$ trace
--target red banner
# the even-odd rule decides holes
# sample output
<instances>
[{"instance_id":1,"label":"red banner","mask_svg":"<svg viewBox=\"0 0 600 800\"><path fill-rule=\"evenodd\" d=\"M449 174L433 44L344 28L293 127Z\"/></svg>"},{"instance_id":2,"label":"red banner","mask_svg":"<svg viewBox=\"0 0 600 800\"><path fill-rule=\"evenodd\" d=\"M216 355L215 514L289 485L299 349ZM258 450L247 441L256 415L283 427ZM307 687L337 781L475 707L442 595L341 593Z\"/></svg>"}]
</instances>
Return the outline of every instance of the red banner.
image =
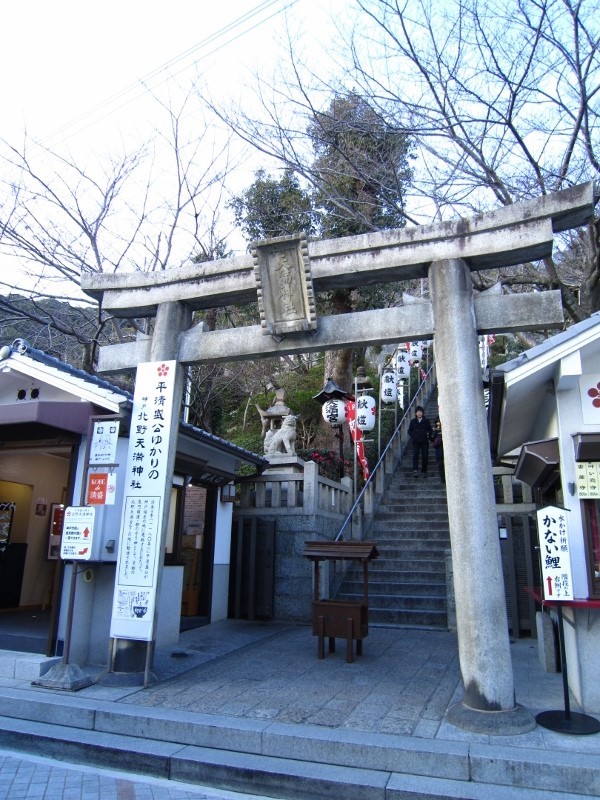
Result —
<instances>
[{"instance_id":1,"label":"red banner","mask_svg":"<svg viewBox=\"0 0 600 800\"><path fill-rule=\"evenodd\" d=\"M363 435L362 430L357 427L356 422L356 410L354 401L350 401L346 403L346 415L349 426L351 437L355 444L357 457L362 469L364 481L368 480L370 474L367 459L365 455L364 448Z\"/></svg>"}]
</instances>

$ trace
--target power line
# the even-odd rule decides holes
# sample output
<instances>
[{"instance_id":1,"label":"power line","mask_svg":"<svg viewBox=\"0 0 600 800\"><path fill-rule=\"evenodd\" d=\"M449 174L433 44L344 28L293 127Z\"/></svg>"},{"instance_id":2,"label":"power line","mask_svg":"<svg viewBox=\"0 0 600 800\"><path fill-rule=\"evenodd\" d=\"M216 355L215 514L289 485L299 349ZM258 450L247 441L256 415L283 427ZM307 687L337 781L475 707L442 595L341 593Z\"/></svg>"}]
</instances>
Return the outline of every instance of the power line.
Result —
<instances>
[{"instance_id":1,"label":"power line","mask_svg":"<svg viewBox=\"0 0 600 800\"><path fill-rule=\"evenodd\" d=\"M260 4L238 18L150 72L143 77L134 81L130 84L73 119L46 137L47 143L59 135L65 136L65 132L90 119L89 123L72 132L70 136L81 131L127 105L138 97L193 66L216 53L295 5L300 0L289 0L283 5L284 0L264 0ZM221 39L246 23L251 21L264 11L267 11L274 6L280 6L278 10L259 20L250 27L241 31L208 52L201 55L190 64L184 66L175 73L168 70L191 56ZM152 80L162 75L162 79L152 85ZM113 106L122 99L126 102ZM106 108L106 113L96 116ZM135 91L136 96L127 99Z\"/></svg>"}]
</instances>

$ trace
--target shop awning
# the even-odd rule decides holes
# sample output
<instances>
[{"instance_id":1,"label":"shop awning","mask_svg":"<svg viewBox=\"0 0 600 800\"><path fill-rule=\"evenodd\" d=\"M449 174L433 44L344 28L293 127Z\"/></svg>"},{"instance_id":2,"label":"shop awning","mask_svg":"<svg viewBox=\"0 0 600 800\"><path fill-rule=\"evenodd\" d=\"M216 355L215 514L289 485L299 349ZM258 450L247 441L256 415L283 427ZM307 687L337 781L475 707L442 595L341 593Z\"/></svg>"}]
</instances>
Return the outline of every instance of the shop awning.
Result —
<instances>
[{"instance_id":1,"label":"shop awning","mask_svg":"<svg viewBox=\"0 0 600 800\"><path fill-rule=\"evenodd\" d=\"M2 433L2 439L14 439L16 427L24 424L37 426L37 436L40 426L46 429L55 429L80 434L86 433L90 416L95 413L94 407L89 402L68 402L28 401L26 402L1 405L0 426L11 426L10 433L12 434L9 438L5 429Z\"/></svg>"}]
</instances>

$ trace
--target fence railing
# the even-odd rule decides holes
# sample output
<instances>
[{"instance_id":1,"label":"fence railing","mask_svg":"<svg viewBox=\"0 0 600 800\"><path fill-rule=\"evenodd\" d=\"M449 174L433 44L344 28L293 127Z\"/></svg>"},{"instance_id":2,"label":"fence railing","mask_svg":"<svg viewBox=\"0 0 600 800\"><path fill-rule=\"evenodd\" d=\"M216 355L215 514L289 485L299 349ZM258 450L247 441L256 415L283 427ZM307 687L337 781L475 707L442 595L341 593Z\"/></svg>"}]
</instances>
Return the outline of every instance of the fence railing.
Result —
<instances>
[{"instance_id":1,"label":"fence railing","mask_svg":"<svg viewBox=\"0 0 600 800\"><path fill-rule=\"evenodd\" d=\"M348 513L352 498L352 484L350 479L346 478L339 482L328 479L319 475L317 463L306 461L302 472L267 472L248 483L241 484L240 507L247 509L264 509L272 513L331 514L340 516Z\"/></svg>"},{"instance_id":2,"label":"fence railing","mask_svg":"<svg viewBox=\"0 0 600 800\"><path fill-rule=\"evenodd\" d=\"M365 530L365 520L370 520L374 513L378 504L375 498L381 498L385 488L385 477L393 473L397 462L402 458L404 447L408 438L408 425L413 415L413 409L418 405L424 405L429 397L436 380L435 361L429 369L405 411L393 434L368 478L353 504L334 541L344 540L347 531L353 539L361 538Z\"/></svg>"}]
</instances>

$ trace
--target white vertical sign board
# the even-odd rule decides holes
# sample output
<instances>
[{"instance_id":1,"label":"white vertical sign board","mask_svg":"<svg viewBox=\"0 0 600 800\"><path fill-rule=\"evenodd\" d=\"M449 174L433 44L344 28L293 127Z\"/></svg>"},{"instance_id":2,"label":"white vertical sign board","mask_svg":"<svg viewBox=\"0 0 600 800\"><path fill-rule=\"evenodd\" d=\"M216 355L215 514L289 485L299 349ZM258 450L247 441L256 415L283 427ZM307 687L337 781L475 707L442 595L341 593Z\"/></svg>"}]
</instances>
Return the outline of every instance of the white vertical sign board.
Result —
<instances>
[{"instance_id":1,"label":"white vertical sign board","mask_svg":"<svg viewBox=\"0 0 600 800\"><path fill-rule=\"evenodd\" d=\"M576 480L577 494L579 499L596 499L600 498L600 462L576 462Z\"/></svg>"},{"instance_id":2,"label":"white vertical sign board","mask_svg":"<svg viewBox=\"0 0 600 800\"><path fill-rule=\"evenodd\" d=\"M541 586L545 600L566 601L574 599L568 533L565 509L553 506L547 506L537 511L537 522L539 538L543 586Z\"/></svg>"},{"instance_id":3,"label":"white vertical sign board","mask_svg":"<svg viewBox=\"0 0 600 800\"><path fill-rule=\"evenodd\" d=\"M95 509L90 506L67 507L64 512L64 518L62 534L60 555L63 560L83 561L90 560L92 553L92 545L95 516Z\"/></svg>"},{"instance_id":4,"label":"white vertical sign board","mask_svg":"<svg viewBox=\"0 0 600 800\"><path fill-rule=\"evenodd\" d=\"M137 369L125 479L125 493L121 524L110 632L110 637L152 641L159 566L163 553L161 549L161 530L164 498L166 488L170 430L172 416L176 371L176 361L141 363Z\"/></svg>"},{"instance_id":5,"label":"white vertical sign board","mask_svg":"<svg viewBox=\"0 0 600 800\"><path fill-rule=\"evenodd\" d=\"M116 460L116 454L119 431L119 420L111 419L113 420L95 420L93 426L92 439L90 445L90 449L89 464L114 464Z\"/></svg>"}]
</instances>

